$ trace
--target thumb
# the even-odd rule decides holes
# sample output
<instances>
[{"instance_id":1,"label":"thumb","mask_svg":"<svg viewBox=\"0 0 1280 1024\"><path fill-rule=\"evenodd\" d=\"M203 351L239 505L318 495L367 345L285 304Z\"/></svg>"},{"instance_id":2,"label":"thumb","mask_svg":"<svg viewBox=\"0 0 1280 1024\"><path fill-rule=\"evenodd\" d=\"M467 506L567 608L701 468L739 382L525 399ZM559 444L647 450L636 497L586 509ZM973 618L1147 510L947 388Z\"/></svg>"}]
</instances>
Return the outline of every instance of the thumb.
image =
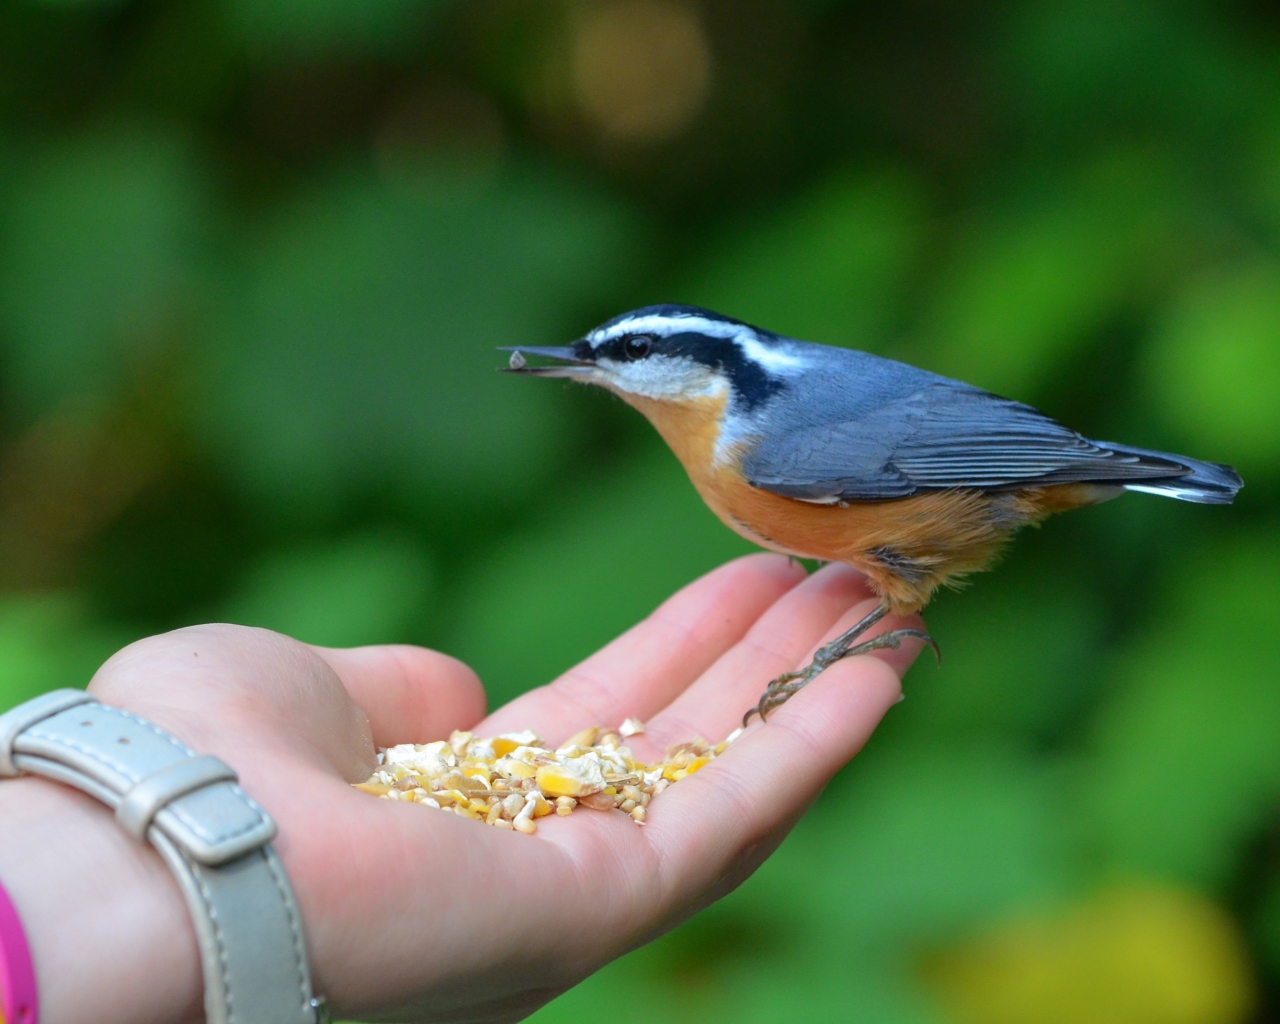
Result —
<instances>
[{"instance_id":1,"label":"thumb","mask_svg":"<svg viewBox=\"0 0 1280 1024\"><path fill-rule=\"evenodd\" d=\"M447 737L452 730L471 728L485 715L486 700L482 684L474 671L460 661L436 651L409 645L379 645L351 648L312 648L336 673L353 700L368 716L375 745L381 747L408 742L420 743Z\"/></svg>"}]
</instances>

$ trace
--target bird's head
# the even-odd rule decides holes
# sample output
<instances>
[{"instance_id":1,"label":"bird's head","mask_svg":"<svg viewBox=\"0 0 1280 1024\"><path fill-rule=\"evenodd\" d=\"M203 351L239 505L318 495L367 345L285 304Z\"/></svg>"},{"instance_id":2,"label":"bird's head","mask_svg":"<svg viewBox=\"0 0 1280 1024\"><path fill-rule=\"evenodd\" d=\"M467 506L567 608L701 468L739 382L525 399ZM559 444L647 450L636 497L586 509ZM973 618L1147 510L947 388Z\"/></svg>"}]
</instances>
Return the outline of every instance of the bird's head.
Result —
<instances>
[{"instance_id":1,"label":"bird's head","mask_svg":"<svg viewBox=\"0 0 1280 1024\"><path fill-rule=\"evenodd\" d=\"M512 347L511 371L525 374L564 378L603 386L635 404L657 403L687 405L713 399L722 401L726 409L739 413L752 410L784 387L787 379L804 368L804 359L792 343L743 322L695 306L657 305L637 309L607 321L567 347ZM531 366L524 357L532 356L553 360L550 365Z\"/></svg>"}]
</instances>

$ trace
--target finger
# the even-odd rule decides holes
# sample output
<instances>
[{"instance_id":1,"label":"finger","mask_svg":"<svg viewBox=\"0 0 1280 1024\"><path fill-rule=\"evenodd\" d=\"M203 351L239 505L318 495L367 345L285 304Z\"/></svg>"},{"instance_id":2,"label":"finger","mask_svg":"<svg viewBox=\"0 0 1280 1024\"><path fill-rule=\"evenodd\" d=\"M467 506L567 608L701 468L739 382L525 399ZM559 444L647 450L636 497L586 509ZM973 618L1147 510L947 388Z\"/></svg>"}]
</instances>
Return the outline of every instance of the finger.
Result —
<instances>
[{"instance_id":1,"label":"finger","mask_svg":"<svg viewBox=\"0 0 1280 1024\"><path fill-rule=\"evenodd\" d=\"M697 735L717 742L742 723L744 713L756 704L766 685L775 677L808 663L817 647L836 638L877 607L879 599L871 595L863 577L842 566L830 566L793 591L758 621L742 642L724 655L707 673L648 724L643 744L632 744L642 756L657 757L670 743L685 742ZM857 657L876 657L890 665L901 677L922 648L919 641L906 640L899 649L888 649ZM867 632L865 640L891 629L923 626L918 617L890 616ZM809 686L824 686L826 671Z\"/></svg>"},{"instance_id":2,"label":"finger","mask_svg":"<svg viewBox=\"0 0 1280 1024\"><path fill-rule=\"evenodd\" d=\"M674 886L676 901L692 896L727 870L737 874L749 871L781 839L784 832L839 768L854 756L901 693L900 676L893 666L880 658L860 657L832 665L822 676L826 685L807 687L786 704L774 711L765 725L748 730L711 764L667 790L651 804L645 837L659 849L663 863L683 866L683 873Z\"/></svg>"},{"instance_id":3,"label":"finger","mask_svg":"<svg viewBox=\"0 0 1280 1024\"><path fill-rule=\"evenodd\" d=\"M369 718L375 746L383 747L405 742L424 743L447 737L453 729L472 727L485 713L484 689L475 673L462 662L436 651L409 645L381 645L341 649L313 647L317 654L330 665L352 697Z\"/></svg>"},{"instance_id":4,"label":"finger","mask_svg":"<svg viewBox=\"0 0 1280 1024\"><path fill-rule=\"evenodd\" d=\"M485 735L529 729L555 743L590 725L617 725L626 717L648 718L666 705L740 639L766 609L805 578L805 570L780 554L756 554L737 559L698 579L667 600L645 620L546 687L536 689L501 708L478 727Z\"/></svg>"}]
</instances>

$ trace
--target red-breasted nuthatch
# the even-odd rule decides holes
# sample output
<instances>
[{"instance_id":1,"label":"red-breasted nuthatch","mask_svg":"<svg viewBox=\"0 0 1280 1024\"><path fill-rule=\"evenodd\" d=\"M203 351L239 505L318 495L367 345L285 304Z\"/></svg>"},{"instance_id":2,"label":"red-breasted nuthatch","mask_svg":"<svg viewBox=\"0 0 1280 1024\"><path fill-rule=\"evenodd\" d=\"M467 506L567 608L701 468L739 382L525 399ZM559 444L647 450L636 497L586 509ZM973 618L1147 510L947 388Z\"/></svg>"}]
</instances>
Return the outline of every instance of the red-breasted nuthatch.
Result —
<instances>
[{"instance_id":1,"label":"red-breasted nuthatch","mask_svg":"<svg viewBox=\"0 0 1280 1024\"><path fill-rule=\"evenodd\" d=\"M819 651L806 669L775 678L751 712L763 717L837 659L917 638L933 644L921 630L896 629L859 644L857 639L888 613L917 613L940 586L988 567L1011 532L1058 512L1136 491L1200 503L1228 504L1243 484L1231 467L1082 437L1030 407L906 364L858 351L799 341L696 307L656 304L610 319L568 347L511 347L511 371L603 385L645 415L679 458L702 498L729 527L758 545L791 555L847 563L865 574L883 605ZM554 365L530 367L523 354L549 358Z\"/></svg>"}]
</instances>

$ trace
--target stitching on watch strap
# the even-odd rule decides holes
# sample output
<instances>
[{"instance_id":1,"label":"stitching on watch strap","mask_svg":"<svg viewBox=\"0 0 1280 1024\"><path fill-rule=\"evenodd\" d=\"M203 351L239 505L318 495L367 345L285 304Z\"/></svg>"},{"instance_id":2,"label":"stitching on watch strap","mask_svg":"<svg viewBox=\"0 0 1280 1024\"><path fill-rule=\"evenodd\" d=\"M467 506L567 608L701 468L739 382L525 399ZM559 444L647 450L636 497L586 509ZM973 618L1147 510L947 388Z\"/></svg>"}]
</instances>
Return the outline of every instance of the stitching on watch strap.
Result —
<instances>
[{"instance_id":1,"label":"stitching on watch strap","mask_svg":"<svg viewBox=\"0 0 1280 1024\"><path fill-rule=\"evenodd\" d=\"M298 919L295 900L287 897L291 890L276 856L273 851L263 850L273 880L285 904L290 930L293 938L295 966L301 1000L305 1004L311 1000L311 993L306 967L306 956L301 927L301 923Z\"/></svg>"},{"instance_id":2,"label":"stitching on watch strap","mask_svg":"<svg viewBox=\"0 0 1280 1024\"><path fill-rule=\"evenodd\" d=\"M217 956L221 981L221 990L227 1009L227 1024L235 1024L235 1012L230 979L228 959L223 931L216 905L200 870L194 870L193 875L198 890L205 906L217 949Z\"/></svg>"},{"instance_id":3,"label":"stitching on watch strap","mask_svg":"<svg viewBox=\"0 0 1280 1024\"><path fill-rule=\"evenodd\" d=\"M264 810L244 793L245 804L254 812L256 819L234 830L222 832L212 832L202 822L193 818L180 806L172 804L167 807L185 826L205 840L214 843L230 840L259 828L268 819ZM71 748L118 774L127 778L133 778L134 773L123 764L67 736L57 735L42 729L43 720L25 731L27 735ZM106 705L99 705L111 712L119 714L145 726L165 739L186 758L194 756L194 752L172 737L166 735L156 727L128 712Z\"/></svg>"}]
</instances>

